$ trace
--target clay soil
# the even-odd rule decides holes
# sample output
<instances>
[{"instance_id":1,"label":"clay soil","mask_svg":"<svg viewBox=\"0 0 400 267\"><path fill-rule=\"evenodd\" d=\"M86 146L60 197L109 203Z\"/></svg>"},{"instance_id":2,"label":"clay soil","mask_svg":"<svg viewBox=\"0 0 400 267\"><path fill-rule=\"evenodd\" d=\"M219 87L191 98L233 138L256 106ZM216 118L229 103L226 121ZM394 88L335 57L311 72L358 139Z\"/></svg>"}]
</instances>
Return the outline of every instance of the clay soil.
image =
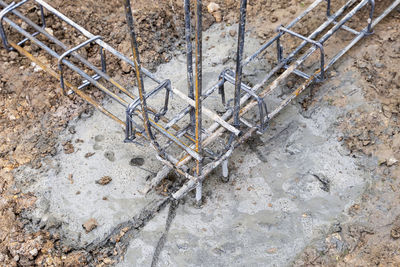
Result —
<instances>
[{"instance_id":1,"label":"clay soil","mask_svg":"<svg viewBox=\"0 0 400 267\"><path fill-rule=\"evenodd\" d=\"M364 193L357 204L347 211L348 216L327 234L326 239L310 247L295 262L299 265L347 265L354 266L383 265L399 265L400 209L399 184L400 167L396 160L400 160L400 49L400 12L395 11L375 29L376 33L347 55L355 59L352 70L360 73L365 96L375 111L356 110L348 114L348 119L341 126L344 141L353 156L364 155L377 158L379 165L371 170L377 178ZM26 227L29 223L22 214L35 206L35 194L24 194L14 185L13 170L25 164L38 168L42 157L57 153L57 135L66 128L70 120L83 116L89 116L94 109L75 95L67 97L61 95L58 82L42 71L35 71L29 60L15 52L11 52L1 49L0 54L0 216L0 262L5 266L81 266L89 264L102 266L114 263L121 255L105 255L99 251L76 251L65 246L56 231L32 231ZM140 29L139 40L143 64L151 69L164 62L168 62L175 52L183 49L182 1L155 1L142 0L133 2L134 14ZM121 1L69 1L53 0L52 5L93 33L104 36L106 41L123 53L129 55L129 46ZM262 26L266 23L282 23L281 18L291 18L311 1L261 1L251 1L249 8L249 29L260 38L266 39L274 33ZM237 0L219 0L223 22L230 24L237 22ZM67 43L77 37L76 33L64 31L61 24L53 23L49 17L54 34ZM215 18L205 10L205 28L216 22ZM101 100L102 96L91 87L88 91L94 98ZM116 64L111 66L111 73L123 67ZM65 152L73 148L73 144L64 144ZM133 73L126 71L124 75L129 78ZM210 1L204 1L206 6Z\"/></svg>"}]
</instances>

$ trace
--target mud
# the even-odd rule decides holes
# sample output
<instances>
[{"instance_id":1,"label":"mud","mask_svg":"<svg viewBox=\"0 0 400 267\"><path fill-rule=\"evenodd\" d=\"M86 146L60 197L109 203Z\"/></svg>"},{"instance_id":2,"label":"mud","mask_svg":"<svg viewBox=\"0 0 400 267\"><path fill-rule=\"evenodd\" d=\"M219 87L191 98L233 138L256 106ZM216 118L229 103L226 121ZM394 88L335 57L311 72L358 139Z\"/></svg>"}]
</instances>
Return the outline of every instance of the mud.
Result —
<instances>
[{"instance_id":1,"label":"mud","mask_svg":"<svg viewBox=\"0 0 400 267\"><path fill-rule=\"evenodd\" d=\"M375 29L375 34L351 51L349 56L339 62L331 78L340 77L340 82L328 81L318 88L315 98L304 96L300 104L291 106L278 118L276 128L269 134L253 140L237 154L232 167L232 183L222 184L215 178L206 183L206 202L202 210L194 209L189 198L176 209L177 214L165 234L166 211L158 212L166 203L166 199L154 194L144 203L129 203L144 197L132 195L159 166L138 149L127 149L122 143L122 132L77 97L61 97L57 82L15 53L1 50L0 112L1 116L1 178L0 257L6 266L39 264L58 265L113 264L120 260L125 266L150 264L156 250L157 264L197 262L206 257L210 264L231 264L230 257L235 257L237 265L250 262L251 256L258 261L281 265L290 262L298 255L295 264L352 265L397 264L398 244L392 234L396 236L399 178L399 122L399 56L399 13L395 12ZM140 47L146 67L154 69L160 64L179 58L182 45L178 37L182 32L180 0L150 4L138 4L136 16L142 28L141 39L156 40L151 46L142 41ZM122 29L124 18L121 7L115 1L99 2L51 1L53 5L96 34L100 34L121 51L129 55L129 47ZM254 2L249 8L250 19L249 28L252 37L263 39L270 37L276 27L293 17L310 2L273 1L269 4ZM224 23L234 24L237 18L234 10L238 1L215 1L220 4ZM93 217L99 219L99 226L87 235L81 224ZM107 174L113 181L104 187L94 182ZM53 29L67 41L72 36L59 26ZM84 124L89 119L100 124L87 132ZM217 33L230 39L230 31L224 28ZM209 27L215 19L207 13L205 25ZM203 218L200 224L193 226L193 218ZM230 57L224 56L223 61L233 64ZM304 24L305 30L315 22L309 21ZM261 203L259 194L263 195L268 203ZM300 157L299 152L308 151L307 157ZM232 230L232 222L243 222ZM170 64L179 67L183 60ZM94 89L90 94L101 99ZM314 245L301 252L313 240ZM239 258L247 253L249 258ZM126 259L121 258L127 250ZM330 162L328 167L321 162Z\"/></svg>"}]
</instances>

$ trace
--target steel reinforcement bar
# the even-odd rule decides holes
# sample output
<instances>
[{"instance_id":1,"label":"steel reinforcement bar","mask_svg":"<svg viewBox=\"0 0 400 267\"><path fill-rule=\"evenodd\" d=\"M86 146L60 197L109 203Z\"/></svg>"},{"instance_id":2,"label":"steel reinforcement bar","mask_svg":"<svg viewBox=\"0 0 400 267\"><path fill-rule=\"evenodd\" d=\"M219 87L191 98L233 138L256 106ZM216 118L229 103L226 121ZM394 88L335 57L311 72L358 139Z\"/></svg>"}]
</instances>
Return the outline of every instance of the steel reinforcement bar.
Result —
<instances>
[{"instance_id":1,"label":"steel reinforcement bar","mask_svg":"<svg viewBox=\"0 0 400 267\"><path fill-rule=\"evenodd\" d=\"M24 0L17 3L7 4L0 0L0 36L6 50L16 50L27 57L51 75L60 81L60 87L65 94L75 93L90 103L125 128L125 143L146 142L155 149L157 158L166 165L151 182L147 191L156 186L172 169L187 179L184 185L171 195L177 200L196 188L196 199L200 204L202 196L202 183L210 172L222 164L223 177L228 178L228 160L235 148L244 142L255 132L261 133L267 130L269 121L311 84L323 80L328 69L360 40L371 33L376 24L400 4L400 0L394 1L384 12L374 19L375 0L349 0L341 7L333 12L330 0L316 0L302 13L286 26L279 27L275 36L259 48L256 52L244 59L245 35L247 0L240 0L240 13L235 70L226 69L220 74L217 83L203 91L202 62L202 14L203 4L201 0L193 0L195 9L195 28L191 24L191 0L182 0L184 5L187 70L187 94L175 88L169 79L160 79L141 65L136 35L135 24L129 0L120 0L124 6L131 44L133 60L122 54L103 41L101 36L95 36L42 0ZM243 83L243 68L265 53L273 44L276 52L276 62L261 81L252 86ZM110 54L134 68L137 85L137 97L133 90L129 90L107 74L108 58L105 54ZM87 39L74 47L69 47L47 31L46 16L54 16L82 34ZM305 81L271 111L267 107L265 100L271 93L279 88L293 74ZM293 30L298 22L313 12L321 4L326 5L325 20L309 36L304 36ZM120 104L126 117L120 119L83 91L88 85L93 85ZM325 51L326 42L341 29L354 34L355 38L335 55L328 57ZM58 69L54 69L40 60L23 47L28 41L35 44L58 62ZM220 94L222 103L226 108L226 112L221 116L205 106L204 100L216 92ZM356 30L345 24L363 8L368 8L369 12L364 30ZM90 45L99 47L100 67L97 67L79 54L79 50ZM21 9L28 1L38 6L40 13L40 26L22 14ZM317 50L319 55L318 68L309 75L300 68ZM168 109L170 96L173 92L188 106L174 113ZM284 39L287 35L302 41L296 48L284 52ZM66 79L64 66L80 76L82 81L80 85L74 85ZM165 90L163 106L158 111L147 102ZM3 27L3 22L24 38L18 42L9 40L10 33ZM146 94L144 81L145 76L158 85ZM35 33L30 33L22 28L13 18L24 22L34 29ZM230 83L234 89L232 98L226 100L225 85ZM251 121L243 116L252 110L258 114L258 119ZM206 129L203 124L203 114L214 122ZM64 52L58 53L50 44L54 44ZM222 149L215 149L216 142L223 145ZM195 36L194 41L194 52L192 36L193 31ZM188 123L182 120L188 116Z\"/></svg>"}]
</instances>

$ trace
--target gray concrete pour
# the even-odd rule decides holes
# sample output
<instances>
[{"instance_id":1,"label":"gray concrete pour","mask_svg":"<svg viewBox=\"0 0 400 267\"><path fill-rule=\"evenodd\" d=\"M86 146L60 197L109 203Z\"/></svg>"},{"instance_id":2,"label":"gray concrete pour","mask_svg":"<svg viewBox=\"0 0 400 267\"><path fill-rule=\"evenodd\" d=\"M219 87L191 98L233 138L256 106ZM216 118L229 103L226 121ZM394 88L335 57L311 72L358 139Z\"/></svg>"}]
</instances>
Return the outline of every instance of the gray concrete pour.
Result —
<instances>
[{"instance_id":1,"label":"gray concrete pour","mask_svg":"<svg viewBox=\"0 0 400 267\"><path fill-rule=\"evenodd\" d=\"M220 170L206 180L204 187L204 205L199 209L192 205L192 194L185 197L186 201L178 206L158 262L158 266L281 266L288 265L316 235L326 230L335 219L359 196L370 177L358 165L358 159L351 158L337 139L339 133L336 126L347 110L363 103L359 89L352 82L352 73L346 73L341 82L330 80L322 83L316 96L322 102L315 104L308 112L303 112L297 103L289 105L271 124L270 129L263 135L257 136L235 151L230 161L230 183L222 183L219 178ZM30 216L34 222L45 227L60 226L64 242L80 247L104 236L120 223L131 219L152 201L162 198L153 193L146 197L141 193L155 173L161 169L161 164L157 161L151 148L123 143L124 135L122 128L96 110L92 116L79 119L71 123L77 133L65 132L60 138L60 144L71 139L76 151L71 154L59 153L55 156L44 159L42 169L34 170L25 167L18 170L17 179L24 191L35 192L38 198L37 207ZM229 28L214 24L206 33L204 70L205 88L217 80L218 73L228 66L232 66L235 47L234 39L227 34L221 37L222 32L229 33ZM164 231L168 209L164 209L141 230L140 234L132 239L124 260L118 266L150 266L157 243ZM180 55L168 63L160 66L157 72L158 77L170 78L176 88L186 92L186 75L182 75L185 65L185 55ZM351 105L341 109L327 104L322 98L326 94L339 95L344 94L349 97ZM90 218L95 218L99 226L88 234L81 225ZM264 67L261 62L250 71L256 74L248 79L260 79ZM94 182L104 176L113 178L110 184L102 186ZM258 40L250 38L248 52L253 51L260 45ZM142 166L131 166L131 158L144 158ZM175 96L170 106L178 108L184 105ZM111 102L105 107L121 112L120 106ZM275 104L284 97L276 95L268 101ZM216 95L211 97L210 106L219 99ZM94 153L93 157L85 158L85 153ZM67 178L72 174L73 183Z\"/></svg>"},{"instance_id":2,"label":"gray concrete pour","mask_svg":"<svg viewBox=\"0 0 400 267\"><path fill-rule=\"evenodd\" d=\"M70 126L75 126L76 134L66 134L62 138L66 140L71 140L75 148L75 152L71 154L60 153L53 158L45 159L45 171L36 174L36 170L25 170L21 173L21 177L34 177L35 183L29 187L29 190L39 193L38 208L35 212L35 216L45 224L52 220L62 222L62 228L66 238L71 240L72 244L84 245L98 237L102 236L116 225L131 218L149 202L139 191L146 186L146 178L150 175L154 175L154 171L161 167L158 161L153 158L146 147L141 147L123 143L123 131L119 125L112 123L102 114L96 112L93 116L87 119L81 120ZM87 235L81 225L91 218L95 218L100 226ZM104 176L109 176L113 179L110 184L102 186L94 182ZM144 158L144 166L130 166L131 158ZM85 158L85 153L96 153L89 158ZM83 140L83 143L75 143L76 139ZM73 183L67 178L72 174ZM153 196L149 198L158 198L158 196Z\"/></svg>"},{"instance_id":3,"label":"gray concrete pour","mask_svg":"<svg viewBox=\"0 0 400 267\"><path fill-rule=\"evenodd\" d=\"M204 193L206 197L204 206L199 209L188 203L179 206L168 235L168 239L159 260L159 266L287 266L315 236L324 232L363 190L365 182L368 177L347 154L335 137L334 125L339 114L335 107L322 107L312 111L309 118L303 117L296 106L290 105L274 122L270 132L260 137L256 144L247 145L236 151L230 162L231 172L231 182L224 184L216 177L210 177L205 184ZM167 210L144 227L138 237L132 241L124 262L118 266L150 266L155 245L164 230ZM330 84L326 84L320 91L328 89ZM361 97L356 94L355 99Z\"/></svg>"}]
</instances>

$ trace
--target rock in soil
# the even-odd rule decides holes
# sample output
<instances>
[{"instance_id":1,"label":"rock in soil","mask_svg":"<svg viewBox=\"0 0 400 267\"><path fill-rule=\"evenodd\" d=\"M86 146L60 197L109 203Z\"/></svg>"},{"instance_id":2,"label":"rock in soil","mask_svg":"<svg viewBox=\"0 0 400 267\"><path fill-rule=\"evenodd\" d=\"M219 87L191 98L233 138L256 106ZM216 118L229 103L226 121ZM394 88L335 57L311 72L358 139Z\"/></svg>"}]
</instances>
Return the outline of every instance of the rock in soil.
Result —
<instances>
[{"instance_id":1,"label":"rock in soil","mask_svg":"<svg viewBox=\"0 0 400 267\"><path fill-rule=\"evenodd\" d=\"M221 22L222 20L222 14L220 10L220 6L216 3L215 2L211 2L207 7L209 13L213 15L217 23Z\"/></svg>"},{"instance_id":2,"label":"rock in soil","mask_svg":"<svg viewBox=\"0 0 400 267\"><path fill-rule=\"evenodd\" d=\"M400 236L400 216L397 216L393 223L393 226L391 230L391 237L394 239L398 239Z\"/></svg>"},{"instance_id":3,"label":"rock in soil","mask_svg":"<svg viewBox=\"0 0 400 267\"><path fill-rule=\"evenodd\" d=\"M215 2L211 2L207 7L209 13L211 13L211 14L220 10L220 6L216 3Z\"/></svg>"}]
</instances>

